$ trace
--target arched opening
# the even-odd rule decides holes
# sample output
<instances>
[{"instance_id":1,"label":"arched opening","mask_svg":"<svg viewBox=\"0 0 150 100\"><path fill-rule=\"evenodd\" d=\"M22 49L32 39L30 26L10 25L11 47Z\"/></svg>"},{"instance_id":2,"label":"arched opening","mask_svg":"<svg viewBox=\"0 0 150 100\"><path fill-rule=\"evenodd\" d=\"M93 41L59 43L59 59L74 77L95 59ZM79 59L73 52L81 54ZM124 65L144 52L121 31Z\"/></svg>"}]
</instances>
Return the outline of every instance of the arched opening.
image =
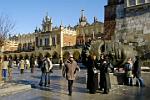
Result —
<instances>
[{"instance_id":1,"label":"arched opening","mask_svg":"<svg viewBox=\"0 0 150 100\"><path fill-rule=\"evenodd\" d=\"M63 61L65 62L68 58L70 53L68 52L70 51L65 51L63 55Z\"/></svg>"},{"instance_id":2,"label":"arched opening","mask_svg":"<svg viewBox=\"0 0 150 100\"><path fill-rule=\"evenodd\" d=\"M41 53L39 53L38 57L43 58L43 54Z\"/></svg>"},{"instance_id":3,"label":"arched opening","mask_svg":"<svg viewBox=\"0 0 150 100\"><path fill-rule=\"evenodd\" d=\"M25 54L24 58L26 59L30 59L29 58L28 54Z\"/></svg>"},{"instance_id":4,"label":"arched opening","mask_svg":"<svg viewBox=\"0 0 150 100\"><path fill-rule=\"evenodd\" d=\"M17 55L15 54L13 58L14 61L18 60L17 59Z\"/></svg>"},{"instance_id":5,"label":"arched opening","mask_svg":"<svg viewBox=\"0 0 150 100\"><path fill-rule=\"evenodd\" d=\"M43 58L43 54L41 53L39 53L37 58L38 60L38 61L42 59Z\"/></svg>"},{"instance_id":6,"label":"arched opening","mask_svg":"<svg viewBox=\"0 0 150 100\"><path fill-rule=\"evenodd\" d=\"M13 58L12 55L8 55L10 56L8 58L12 59Z\"/></svg>"},{"instance_id":7,"label":"arched opening","mask_svg":"<svg viewBox=\"0 0 150 100\"><path fill-rule=\"evenodd\" d=\"M55 51L54 50L52 57L52 63L55 63L53 64L59 63L59 54Z\"/></svg>"},{"instance_id":8,"label":"arched opening","mask_svg":"<svg viewBox=\"0 0 150 100\"><path fill-rule=\"evenodd\" d=\"M22 44L20 42L18 45L18 51L21 51L22 49Z\"/></svg>"},{"instance_id":9,"label":"arched opening","mask_svg":"<svg viewBox=\"0 0 150 100\"><path fill-rule=\"evenodd\" d=\"M76 51L74 51L73 55L74 59L78 62L80 62L81 58L80 60L81 56L80 53L77 49Z\"/></svg>"},{"instance_id":10,"label":"arched opening","mask_svg":"<svg viewBox=\"0 0 150 100\"><path fill-rule=\"evenodd\" d=\"M20 60L24 58L23 57L22 55L19 55L19 58Z\"/></svg>"},{"instance_id":11,"label":"arched opening","mask_svg":"<svg viewBox=\"0 0 150 100\"><path fill-rule=\"evenodd\" d=\"M8 59L6 55L5 54L3 60L6 61Z\"/></svg>"},{"instance_id":12,"label":"arched opening","mask_svg":"<svg viewBox=\"0 0 150 100\"><path fill-rule=\"evenodd\" d=\"M45 57L46 57L50 58L51 56L49 52L48 51L45 55Z\"/></svg>"},{"instance_id":13,"label":"arched opening","mask_svg":"<svg viewBox=\"0 0 150 100\"><path fill-rule=\"evenodd\" d=\"M29 58L29 59L34 58L35 58L35 54L32 53Z\"/></svg>"}]
</instances>

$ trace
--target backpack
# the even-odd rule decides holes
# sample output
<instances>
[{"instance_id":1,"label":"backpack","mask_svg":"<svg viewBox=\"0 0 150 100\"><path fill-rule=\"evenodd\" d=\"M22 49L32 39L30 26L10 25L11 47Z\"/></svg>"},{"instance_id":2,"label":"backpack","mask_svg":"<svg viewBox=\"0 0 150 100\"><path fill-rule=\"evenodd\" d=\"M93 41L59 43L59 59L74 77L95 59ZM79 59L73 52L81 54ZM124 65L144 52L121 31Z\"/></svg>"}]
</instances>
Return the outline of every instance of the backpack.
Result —
<instances>
[{"instance_id":1,"label":"backpack","mask_svg":"<svg viewBox=\"0 0 150 100\"><path fill-rule=\"evenodd\" d=\"M131 71L132 69L131 64L127 63L124 65L125 70L127 71Z\"/></svg>"}]
</instances>

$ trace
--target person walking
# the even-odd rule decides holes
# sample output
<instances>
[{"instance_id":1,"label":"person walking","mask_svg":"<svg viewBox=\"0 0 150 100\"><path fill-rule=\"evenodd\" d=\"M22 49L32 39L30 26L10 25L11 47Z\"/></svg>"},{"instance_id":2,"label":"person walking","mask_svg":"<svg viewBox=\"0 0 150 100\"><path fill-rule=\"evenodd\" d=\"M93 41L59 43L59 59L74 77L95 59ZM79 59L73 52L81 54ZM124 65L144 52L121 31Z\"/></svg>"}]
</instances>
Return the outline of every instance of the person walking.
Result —
<instances>
[{"instance_id":1,"label":"person walking","mask_svg":"<svg viewBox=\"0 0 150 100\"><path fill-rule=\"evenodd\" d=\"M20 73L23 74L24 73L25 65L25 60L22 58L20 61Z\"/></svg>"},{"instance_id":2,"label":"person walking","mask_svg":"<svg viewBox=\"0 0 150 100\"><path fill-rule=\"evenodd\" d=\"M31 73L34 73L35 61L33 55L30 59L30 63Z\"/></svg>"},{"instance_id":3,"label":"person walking","mask_svg":"<svg viewBox=\"0 0 150 100\"><path fill-rule=\"evenodd\" d=\"M77 71L80 71L80 69L77 63L74 59L72 54L70 54L68 59L67 60L64 64L64 66L62 70L63 77L65 77L68 81L68 88L69 94L67 95L71 96L72 95L72 91L73 83L76 77Z\"/></svg>"},{"instance_id":4,"label":"person walking","mask_svg":"<svg viewBox=\"0 0 150 100\"><path fill-rule=\"evenodd\" d=\"M125 84L129 85L127 86L132 86L133 84L133 76L132 71L133 67L133 63L131 58L128 58L128 59L124 66L125 74Z\"/></svg>"},{"instance_id":5,"label":"person walking","mask_svg":"<svg viewBox=\"0 0 150 100\"><path fill-rule=\"evenodd\" d=\"M88 75L87 80L87 89L89 89L89 93L94 94L95 94L98 87L98 73L96 67L97 69L97 65L96 56L94 55L89 55L87 65L88 65L87 68L88 68L87 71L87 77Z\"/></svg>"},{"instance_id":6,"label":"person walking","mask_svg":"<svg viewBox=\"0 0 150 100\"><path fill-rule=\"evenodd\" d=\"M16 60L16 66L18 67L18 71L20 68L20 61L18 57Z\"/></svg>"},{"instance_id":7,"label":"person walking","mask_svg":"<svg viewBox=\"0 0 150 100\"><path fill-rule=\"evenodd\" d=\"M101 72L101 78L103 79L100 79L104 81L102 82L104 90L103 94L108 94L109 92L110 87L111 88L110 78L109 73L111 68L108 55L105 55L104 60L102 63Z\"/></svg>"},{"instance_id":8,"label":"person walking","mask_svg":"<svg viewBox=\"0 0 150 100\"><path fill-rule=\"evenodd\" d=\"M25 62L25 68L28 69L30 68L30 63L28 59L26 59Z\"/></svg>"},{"instance_id":9,"label":"person walking","mask_svg":"<svg viewBox=\"0 0 150 100\"><path fill-rule=\"evenodd\" d=\"M36 69L38 66L38 59L36 57L34 63Z\"/></svg>"},{"instance_id":10,"label":"person walking","mask_svg":"<svg viewBox=\"0 0 150 100\"><path fill-rule=\"evenodd\" d=\"M50 74L53 67L51 60L47 57L46 58L44 61L45 75L45 86L48 86L50 83Z\"/></svg>"},{"instance_id":11,"label":"person walking","mask_svg":"<svg viewBox=\"0 0 150 100\"><path fill-rule=\"evenodd\" d=\"M45 74L44 62L45 58L43 57L44 58L40 57L38 61L38 65L40 69L41 67L41 76L39 84L41 86L43 86Z\"/></svg>"},{"instance_id":12,"label":"person walking","mask_svg":"<svg viewBox=\"0 0 150 100\"><path fill-rule=\"evenodd\" d=\"M12 58L9 58L8 63L8 79L11 80L12 78L12 74L13 62Z\"/></svg>"},{"instance_id":13,"label":"person walking","mask_svg":"<svg viewBox=\"0 0 150 100\"><path fill-rule=\"evenodd\" d=\"M144 87L145 86L144 83L143 79L141 77L141 61L139 56L134 57L136 58L136 59L133 65L133 78L136 78L136 86Z\"/></svg>"},{"instance_id":14,"label":"person walking","mask_svg":"<svg viewBox=\"0 0 150 100\"><path fill-rule=\"evenodd\" d=\"M100 74L99 79L100 77L99 81L100 79L99 85L100 89L98 90L103 90L104 88L104 82L102 72L103 74L102 70L103 72L102 68L103 70L102 66L104 59L104 54L101 54L100 59L98 62L98 69L100 70Z\"/></svg>"},{"instance_id":15,"label":"person walking","mask_svg":"<svg viewBox=\"0 0 150 100\"><path fill-rule=\"evenodd\" d=\"M53 67L51 60L47 57L44 57L43 60L40 65L42 65L41 68L42 73L41 78L39 85L42 86L43 84L44 83L44 86L47 87L50 85L50 73ZM45 83L44 81L43 83L44 79L45 77Z\"/></svg>"},{"instance_id":16,"label":"person walking","mask_svg":"<svg viewBox=\"0 0 150 100\"><path fill-rule=\"evenodd\" d=\"M0 56L0 81L2 81L2 58Z\"/></svg>"},{"instance_id":17,"label":"person walking","mask_svg":"<svg viewBox=\"0 0 150 100\"><path fill-rule=\"evenodd\" d=\"M7 58L4 58L4 60L2 64L2 72L3 80L6 81L7 77L8 64L8 62Z\"/></svg>"}]
</instances>

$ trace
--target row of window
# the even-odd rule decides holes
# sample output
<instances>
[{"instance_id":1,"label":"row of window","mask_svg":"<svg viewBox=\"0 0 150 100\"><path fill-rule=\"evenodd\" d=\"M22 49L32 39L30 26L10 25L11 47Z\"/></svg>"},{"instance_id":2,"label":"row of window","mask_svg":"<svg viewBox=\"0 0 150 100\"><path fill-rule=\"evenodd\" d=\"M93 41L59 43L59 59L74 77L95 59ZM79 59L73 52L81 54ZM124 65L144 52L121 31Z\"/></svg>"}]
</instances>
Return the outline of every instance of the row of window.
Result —
<instances>
[{"instance_id":1,"label":"row of window","mask_svg":"<svg viewBox=\"0 0 150 100\"><path fill-rule=\"evenodd\" d=\"M38 42L38 39L37 42L36 42L37 46L50 46L50 41L49 38L45 38L45 39L39 39L39 42ZM52 45L56 45L56 38L55 37L52 37ZM43 44L44 43L44 44ZM39 45L38 45L39 44Z\"/></svg>"},{"instance_id":2,"label":"row of window","mask_svg":"<svg viewBox=\"0 0 150 100\"><path fill-rule=\"evenodd\" d=\"M136 5L136 2L139 4L149 3L150 1L150 0L128 0L130 6L132 6Z\"/></svg>"},{"instance_id":3,"label":"row of window","mask_svg":"<svg viewBox=\"0 0 150 100\"><path fill-rule=\"evenodd\" d=\"M34 48L34 44L33 46L34 42L33 44L31 43L26 43L22 45L20 43L18 47L19 52L21 50L26 50L24 51L29 50L35 49Z\"/></svg>"},{"instance_id":4,"label":"row of window","mask_svg":"<svg viewBox=\"0 0 150 100\"><path fill-rule=\"evenodd\" d=\"M90 33L89 34L94 32L95 33L99 33L99 29L98 28L94 30L92 28L91 30L85 29L87 30L83 29L79 30L78 34L79 33L88 33L86 34Z\"/></svg>"}]
</instances>

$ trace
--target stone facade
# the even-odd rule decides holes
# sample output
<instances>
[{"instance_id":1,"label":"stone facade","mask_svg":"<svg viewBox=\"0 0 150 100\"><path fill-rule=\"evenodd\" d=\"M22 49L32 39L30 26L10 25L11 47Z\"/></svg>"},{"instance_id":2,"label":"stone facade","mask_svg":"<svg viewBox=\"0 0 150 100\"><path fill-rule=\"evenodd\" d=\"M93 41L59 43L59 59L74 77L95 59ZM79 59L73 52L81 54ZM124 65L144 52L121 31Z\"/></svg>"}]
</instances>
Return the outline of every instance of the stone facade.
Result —
<instances>
[{"instance_id":1,"label":"stone facade","mask_svg":"<svg viewBox=\"0 0 150 100\"><path fill-rule=\"evenodd\" d=\"M149 0L123 0L125 1L119 4L117 2L115 5L115 14L114 19L111 19L107 22L107 18L105 22L107 23L112 21L115 21L115 26L114 31L111 31L112 40L123 43L132 44L138 46L146 45L149 44L150 40L150 21L150 5ZM107 28L106 28L107 31L111 29ZM109 34L111 33L107 33L105 34Z\"/></svg>"},{"instance_id":2,"label":"stone facade","mask_svg":"<svg viewBox=\"0 0 150 100\"><path fill-rule=\"evenodd\" d=\"M12 51L12 52L17 50L18 48L18 43L15 42L17 41L14 41L6 40L4 46L2 46L2 53L3 51L7 52Z\"/></svg>"},{"instance_id":3,"label":"stone facade","mask_svg":"<svg viewBox=\"0 0 150 100\"><path fill-rule=\"evenodd\" d=\"M41 55L44 56L49 55L54 56L52 55L57 55L57 57L59 57L63 55L62 48L66 46L75 46L76 44L76 32L75 30L70 28L71 27L63 27L63 25L60 25L60 27L52 27L52 18L51 18L48 16L47 16L43 19L42 24L42 29L40 28L36 28L34 33L25 34L21 35L16 35L9 38L10 41L15 41L16 44L18 44L17 47L18 48L14 51L12 51L12 49L7 50L10 52L6 52L6 50L3 51L5 51L4 53L8 56L12 55L13 56L27 56L25 55L32 56L30 55L41 56Z\"/></svg>"},{"instance_id":4,"label":"stone facade","mask_svg":"<svg viewBox=\"0 0 150 100\"><path fill-rule=\"evenodd\" d=\"M94 39L98 39L102 37L104 28L103 29L104 25L101 21L100 23L96 17L95 16L92 24L89 24L86 17L83 12L85 10L82 10L81 15L81 17L79 19L79 25L78 23L75 27L75 29L77 33L77 42L76 40L77 45L82 45L86 43L84 42L88 42L90 40Z\"/></svg>"},{"instance_id":5,"label":"stone facade","mask_svg":"<svg viewBox=\"0 0 150 100\"><path fill-rule=\"evenodd\" d=\"M53 27L52 18L50 18L47 14L43 19L42 24L42 28L37 28L36 26L35 32L27 34L13 36L9 38L12 41L16 41L16 42L18 45L16 52L10 53L5 53L5 57L6 56L10 55L20 57L18 56L23 56L23 57L28 55L29 56L35 55L36 56L42 56L51 55L51 58L52 56L57 54L58 59L59 57L62 58L62 57L65 52L72 52L79 50L77 51L81 52L81 48L77 49L76 45L81 45L81 46L86 42L93 39L100 39L103 35L103 23L98 21L96 17L94 17L94 22L91 24L88 23L86 18L83 13L83 11L82 9L81 16L79 19L79 24L78 24L73 27L72 27L69 25L68 27L64 27L62 24L58 27Z\"/></svg>"}]
</instances>

